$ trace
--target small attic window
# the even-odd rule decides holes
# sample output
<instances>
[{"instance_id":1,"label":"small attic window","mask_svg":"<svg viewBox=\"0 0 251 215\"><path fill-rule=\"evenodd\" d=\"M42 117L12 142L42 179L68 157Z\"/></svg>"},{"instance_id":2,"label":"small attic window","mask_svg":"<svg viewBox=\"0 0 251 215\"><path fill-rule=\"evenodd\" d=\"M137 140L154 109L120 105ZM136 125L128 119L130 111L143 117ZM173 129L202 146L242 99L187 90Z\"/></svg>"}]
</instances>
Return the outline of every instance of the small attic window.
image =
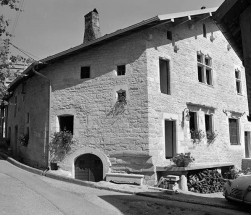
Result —
<instances>
[{"instance_id":1,"label":"small attic window","mask_svg":"<svg viewBox=\"0 0 251 215\"><path fill-rule=\"evenodd\" d=\"M81 72L80 77L81 79L85 79L90 78L90 66L83 66L85 67L81 67Z\"/></svg>"},{"instance_id":2,"label":"small attic window","mask_svg":"<svg viewBox=\"0 0 251 215\"><path fill-rule=\"evenodd\" d=\"M203 37L207 38L205 37L207 37L207 33L206 26L207 25L203 24Z\"/></svg>"},{"instance_id":3,"label":"small attic window","mask_svg":"<svg viewBox=\"0 0 251 215\"><path fill-rule=\"evenodd\" d=\"M168 40L172 40L172 31L167 31L167 38Z\"/></svg>"},{"instance_id":4,"label":"small attic window","mask_svg":"<svg viewBox=\"0 0 251 215\"><path fill-rule=\"evenodd\" d=\"M117 76L120 76L125 75L126 70L126 66L124 65L118 65L117 68Z\"/></svg>"}]
</instances>

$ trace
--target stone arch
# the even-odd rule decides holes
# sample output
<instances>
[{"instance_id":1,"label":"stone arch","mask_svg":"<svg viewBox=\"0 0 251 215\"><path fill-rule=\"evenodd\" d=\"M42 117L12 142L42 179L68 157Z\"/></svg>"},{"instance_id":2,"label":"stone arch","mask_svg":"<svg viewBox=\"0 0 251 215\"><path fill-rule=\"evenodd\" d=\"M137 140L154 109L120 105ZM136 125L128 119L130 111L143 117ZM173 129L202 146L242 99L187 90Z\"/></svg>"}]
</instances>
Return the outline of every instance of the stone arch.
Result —
<instances>
[{"instance_id":1,"label":"stone arch","mask_svg":"<svg viewBox=\"0 0 251 215\"><path fill-rule=\"evenodd\" d=\"M100 150L87 147L83 147L83 148L78 149L74 152L71 154L67 156L67 160L68 166L71 166L72 177L75 178L75 168L74 164L78 157L84 154L93 154L99 157L101 160L103 164L103 178L105 178L106 174L106 173L110 172L111 163L108 157L102 152Z\"/></svg>"}]
</instances>

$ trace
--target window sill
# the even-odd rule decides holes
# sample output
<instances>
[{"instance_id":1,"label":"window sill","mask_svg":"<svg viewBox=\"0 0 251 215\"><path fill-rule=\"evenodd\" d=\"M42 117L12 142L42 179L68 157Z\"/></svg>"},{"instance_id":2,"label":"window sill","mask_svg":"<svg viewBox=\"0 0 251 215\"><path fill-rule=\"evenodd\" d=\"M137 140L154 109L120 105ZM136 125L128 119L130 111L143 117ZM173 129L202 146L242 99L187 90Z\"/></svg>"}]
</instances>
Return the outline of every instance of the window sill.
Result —
<instances>
[{"instance_id":1,"label":"window sill","mask_svg":"<svg viewBox=\"0 0 251 215\"><path fill-rule=\"evenodd\" d=\"M199 84L213 88L214 88L214 85L209 85L205 83L201 82L199 82Z\"/></svg>"},{"instance_id":2,"label":"window sill","mask_svg":"<svg viewBox=\"0 0 251 215\"><path fill-rule=\"evenodd\" d=\"M236 95L241 96L245 96L241 93L237 93Z\"/></svg>"}]
</instances>

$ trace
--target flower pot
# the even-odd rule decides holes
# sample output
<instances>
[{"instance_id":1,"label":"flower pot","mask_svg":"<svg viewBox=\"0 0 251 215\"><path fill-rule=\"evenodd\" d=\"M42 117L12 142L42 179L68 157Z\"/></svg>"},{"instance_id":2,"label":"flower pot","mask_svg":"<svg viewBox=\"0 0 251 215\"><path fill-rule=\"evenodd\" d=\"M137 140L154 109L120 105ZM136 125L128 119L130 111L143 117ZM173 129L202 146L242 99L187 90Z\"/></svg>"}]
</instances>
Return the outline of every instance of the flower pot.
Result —
<instances>
[{"instance_id":1,"label":"flower pot","mask_svg":"<svg viewBox=\"0 0 251 215\"><path fill-rule=\"evenodd\" d=\"M50 164L51 170L57 170L58 168L57 163L55 163L51 162Z\"/></svg>"}]
</instances>

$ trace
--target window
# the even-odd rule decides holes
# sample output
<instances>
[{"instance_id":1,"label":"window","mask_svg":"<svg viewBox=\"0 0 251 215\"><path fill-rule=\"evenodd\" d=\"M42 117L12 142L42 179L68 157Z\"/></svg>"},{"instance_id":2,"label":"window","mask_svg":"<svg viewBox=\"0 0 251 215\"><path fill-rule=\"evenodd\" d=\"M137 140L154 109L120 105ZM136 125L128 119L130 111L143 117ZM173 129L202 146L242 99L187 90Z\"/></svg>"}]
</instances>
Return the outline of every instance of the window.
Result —
<instances>
[{"instance_id":1,"label":"window","mask_svg":"<svg viewBox=\"0 0 251 215\"><path fill-rule=\"evenodd\" d=\"M81 76L80 74L81 77L79 78L84 79L90 78L90 67L88 66L84 66L86 67L81 67Z\"/></svg>"},{"instance_id":2,"label":"window","mask_svg":"<svg viewBox=\"0 0 251 215\"><path fill-rule=\"evenodd\" d=\"M73 128L74 120L74 116L70 115L62 115L64 116L60 116L58 117L59 121L60 131L70 131L73 135Z\"/></svg>"},{"instance_id":3,"label":"window","mask_svg":"<svg viewBox=\"0 0 251 215\"><path fill-rule=\"evenodd\" d=\"M167 38L168 40L172 40L172 31L167 31Z\"/></svg>"},{"instance_id":4,"label":"window","mask_svg":"<svg viewBox=\"0 0 251 215\"><path fill-rule=\"evenodd\" d=\"M14 118L16 116L17 112L17 104L18 106L17 101L17 96L15 96L14 110Z\"/></svg>"},{"instance_id":5,"label":"window","mask_svg":"<svg viewBox=\"0 0 251 215\"><path fill-rule=\"evenodd\" d=\"M206 132L213 131L213 129L212 126L213 128L212 123L212 115L206 114L205 115L205 130Z\"/></svg>"},{"instance_id":6,"label":"window","mask_svg":"<svg viewBox=\"0 0 251 215\"><path fill-rule=\"evenodd\" d=\"M206 26L207 25L203 24L203 37L207 38L205 37L207 37L207 33Z\"/></svg>"},{"instance_id":7,"label":"window","mask_svg":"<svg viewBox=\"0 0 251 215\"><path fill-rule=\"evenodd\" d=\"M29 113L26 113L26 124L29 124L30 120L30 118Z\"/></svg>"},{"instance_id":8,"label":"window","mask_svg":"<svg viewBox=\"0 0 251 215\"><path fill-rule=\"evenodd\" d=\"M238 121L237 119L229 118L229 127L230 143L232 145L239 145L239 138L238 125Z\"/></svg>"},{"instance_id":9,"label":"window","mask_svg":"<svg viewBox=\"0 0 251 215\"><path fill-rule=\"evenodd\" d=\"M24 94L26 93L26 82L23 82L22 84L22 88L21 93Z\"/></svg>"},{"instance_id":10,"label":"window","mask_svg":"<svg viewBox=\"0 0 251 215\"><path fill-rule=\"evenodd\" d=\"M235 71L236 86L236 90L237 94L241 94L242 93L241 78L240 72L237 68Z\"/></svg>"},{"instance_id":11,"label":"window","mask_svg":"<svg viewBox=\"0 0 251 215\"><path fill-rule=\"evenodd\" d=\"M170 94L170 74L169 65L169 61L160 59L159 62L160 81L160 89L161 93L166 94Z\"/></svg>"},{"instance_id":12,"label":"window","mask_svg":"<svg viewBox=\"0 0 251 215\"><path fill-rule=\"evenodd\" d=\"M199 82L204 83L208 85L213 85L212 68L212 59L208 56L206 56L201 53L197 53L197 64L198 78Z\"/></svg>"},{"instance_id":13,"label":"window","mask_svg":"<svg viewBox=\"0 0 251 215\"><path fill-rule=\"evenodd\" d=\"M190 111L189 113L190 117L189 124L190 128L190 132L193 131L195 131L197 128L197 116L196 112L192 112Z\"/></svg>"},{"instance_id":14,"label":"window","mask_svg":"<svg viewBox=\"0 0 251 215\"><path fill-rule=\"evenodd\" d=\"M118 66L117 67L117 76L120 76L125 75L126 69L125 65L120 65Z\"/></svg>"},{"instance_id":15,"label":"window","mask_svg":"<svg viewBox=\"0 0 251 215\"><path fill-rule=\"evenodd\" d=\"M126 100L126 91L124 90L121 90L117 91L117 94L118 102L125 102Z\"/></svg>"}]
</instances>

